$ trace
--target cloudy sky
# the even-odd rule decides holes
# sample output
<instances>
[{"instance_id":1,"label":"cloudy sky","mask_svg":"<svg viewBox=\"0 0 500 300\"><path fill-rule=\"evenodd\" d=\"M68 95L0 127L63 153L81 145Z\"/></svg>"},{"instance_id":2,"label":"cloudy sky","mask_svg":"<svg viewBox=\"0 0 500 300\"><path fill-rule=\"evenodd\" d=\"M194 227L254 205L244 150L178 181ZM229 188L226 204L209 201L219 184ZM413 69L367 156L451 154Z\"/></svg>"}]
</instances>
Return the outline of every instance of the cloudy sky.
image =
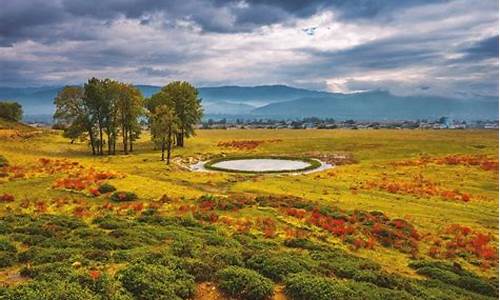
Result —
<instances>
[{"instance_id":1,"label":"cloudy sky","mask_svg":"<svg viewBox=\"0 0 500 300\"><path fill-rule=\"evenodd\" d=\"M398 94L427 94L463 97L474 95L498 95L498 0L311 0L281 0L275 1L253 0L230 1L218 0L166 0L6 0L1 2L0 17L0 86L37 86L81 83L91 76L108 77L134 83L162 85L173 79L189 80L199 86L280 84L340 92L382 89Z\"/></svg>"}]
</instances>

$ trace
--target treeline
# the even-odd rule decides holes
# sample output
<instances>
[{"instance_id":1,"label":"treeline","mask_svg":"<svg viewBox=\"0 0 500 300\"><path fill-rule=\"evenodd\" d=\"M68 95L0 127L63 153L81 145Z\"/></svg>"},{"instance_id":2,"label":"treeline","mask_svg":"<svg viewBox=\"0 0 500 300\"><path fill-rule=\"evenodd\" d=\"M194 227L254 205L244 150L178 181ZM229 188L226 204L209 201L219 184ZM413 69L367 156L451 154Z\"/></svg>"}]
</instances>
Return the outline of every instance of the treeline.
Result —
<instances>
[{"instance_id":1,"label":"treeline","mask_svg":"<svg viewBox=\"0 0 500 300\"><path fill-rule=\"evenodd\" d=\"M22 106L19 103L11 101L0 101L0 118L1 118L12 121L21 121L23 114Z\"/></svg>"},{"instance_id":2,"label":"treeline","mask_svg":"<svg viewBox=\"0 0 500 300\"><path fill-rule=\"evenodd\" d=\"M156 146L162 149L162 160L164 160L164 153L167 149L167 161L169 162L172 145L184 146L184 139L194 134L194 125L200 121L202 114L201 103L196 89L189 83L176 81L169 84L150 98L145 99L139 89L132 85L109 79L103 79L91 78L83 87L75 86L66 86L58 94L55 99L56 111L54 115L54 119L57 125L65 130L63 135L73 141L77 139L88 140L93 155L116 155L117 142L121 142L123 153L133 152L135 142L141 135L141 121L146 121L151 131L152 139Z\"/></svg>"}]
</instances>

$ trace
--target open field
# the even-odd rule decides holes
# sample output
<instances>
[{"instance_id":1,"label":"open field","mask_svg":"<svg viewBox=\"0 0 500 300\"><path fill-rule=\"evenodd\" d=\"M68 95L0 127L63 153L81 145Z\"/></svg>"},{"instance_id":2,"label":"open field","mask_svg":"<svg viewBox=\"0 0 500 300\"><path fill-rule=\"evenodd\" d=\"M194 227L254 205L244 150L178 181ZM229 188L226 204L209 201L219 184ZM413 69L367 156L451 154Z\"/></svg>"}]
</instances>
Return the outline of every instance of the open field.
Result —
<instances>
[{"instance_id":1,"label":"open field","mask_svg":"<svg viewBox=\"0 0 500 300\"><path fill-rule=\"evenodd\" d=\"M188 139L185 148L173 150L174 160L169 167L159 161L159 151L153 149L147 133L136 143L133 155L91 156L85 143L71 144L56 131L48 131L25 138L15 135L0 137L0 154L8 160L10 166L0 169L0 214L5 217L0 225L4 236L1 242L0 282L19 293L21 284L47 281L40 273L52 273L51 264L80 276L90 276L95 281L108 276L107 280L134 283L133 274L150 270L135 270L127 262L138 260L145 269L153 263L143 263L154 253L171 263L179 261L187 287L195 280L194 290L182 291L169 287L176 296L182 298L220 298L232 293L229 280L246 272L231 266L257 271L263 291L269 282L275 298L304 299L315 296L317 291L305 291L302 285L337 286L339 298L405 298L464 299L496 297L498 264L498 131L474 130L199 130L196 137ZM273 155L316 158L336 164L334 168L321 172L302 175L214 173L191 172L186 168L195 162L224 155L233 156ZM98 188L106 182L120 191L136 193L137 200L125 201L125 195L100 192ZM147 299L137 291L121 291L123 298L102 297L98 299ZM211 270L202 272L211 276L198 278L200 271L197 267ZM259 299L256 294L241 297ZM89 293L99 294L89 286ZM364 263L374 267L359 267ZM54 219L62 215L68 219Z\"/></svg>"}]
</instances>

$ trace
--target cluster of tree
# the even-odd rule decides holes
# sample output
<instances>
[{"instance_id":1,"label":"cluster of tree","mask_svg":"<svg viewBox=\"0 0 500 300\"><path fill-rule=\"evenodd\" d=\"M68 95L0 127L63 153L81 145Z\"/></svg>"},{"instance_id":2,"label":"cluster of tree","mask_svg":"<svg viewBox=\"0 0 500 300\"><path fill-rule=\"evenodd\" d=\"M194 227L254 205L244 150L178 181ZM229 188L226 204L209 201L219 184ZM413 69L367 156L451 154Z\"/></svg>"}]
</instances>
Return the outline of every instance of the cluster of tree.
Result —
<instances>
[{"instance_id":1,"label":"cluster of tree","mask_svg":"<svg viewBox=\"0 0 500 300\"><path fill-rule=\"evenodd\" d=\"M169 84L148 99L144 99L140 91L132 85L108 79L91 78L83 87L73 86L68 86L62 89L55 98L56 111L54 117L57 124L64 129L64 136L72 140L88 138L93 154L104 155L104 145L107 145L107 155L116 154L116 147L117 141L120 136L125 154L133 151L133 142L138 139L141 131L140 121L145 115L148 119L153 143L162 150L162 160L165 160L165 149L167 153L167 163L170 163L171 151L173 143L180 147L184 147L184 140L194 134L194 127L201 119L202 114L201 101L195 88L187 82L176 81Z\"/></svg>"},{"instance_id":2,"label":"cluster of tree","mask_svg":"<svg viewBox=\"0 0 500 300\"><path fill-rule=\"evenodd\" d=\"M23 113L22 107L19 103L15 102L7 101L0 101L0 118L1 118L12 121L19 121L22 119Z\"/></svg>"},{"instance_id":3,"label":"cluster of tree","mask_svg":"<svg viewBox=\"0 0 500 300\"><path fill-rule=\"evenodd\" d=\"M143 113L143 97L140 91L132 85L108 79L101 80L93 77L83 87L73 86L68 86L62 89L55 98L56 111L53 119L60 125L64 126L64 136L69 138L73 141L78 138L87 137L91 144L92 154L104 155L104 145L107 144L107 155L116 154L116 141L121 134L124 154L133 151L133 141L139 137L140 129L139 118Z\"/></svg>"},{"instance_id":4,"label":"cluster of tree","mask_svg":"<svg viewBox=\"0 0 500 300\"><path fill-rule=\"evenodd\" d=\"M184 147L184 140L194 134L195 125L200 121L203 113L197 89L187 82L175 81L162 88L159 92L151 96L146 102L145 106L148 112L152 139L156 146L161 147L162 157L163 161L165 158L165 149L167 152L167 164L169 164L171 155L172 145L175 144L180 147Z\"/></svg>"}]
</instances>

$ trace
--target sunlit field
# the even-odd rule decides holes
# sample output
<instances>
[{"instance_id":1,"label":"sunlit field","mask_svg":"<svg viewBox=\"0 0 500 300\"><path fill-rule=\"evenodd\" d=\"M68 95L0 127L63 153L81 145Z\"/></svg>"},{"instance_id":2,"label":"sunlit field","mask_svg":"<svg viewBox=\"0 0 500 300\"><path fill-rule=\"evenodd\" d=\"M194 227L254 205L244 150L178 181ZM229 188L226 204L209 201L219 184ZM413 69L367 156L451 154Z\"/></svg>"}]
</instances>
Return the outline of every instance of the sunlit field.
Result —
<instances>
[{"instance_id":1,"label":"sunlit field","mask_svg":"<svg viewBox=\"0 0 500 300\"><path fill-rule=\"evenodd\" d=\"M170 298L223 299L232 296L248 299L333 299L332 294L341 299L475 299L497 297L498 250L498 131L491 130L198 130L196 136L187 140L185 148L173 148L173 160L169 166L162 162L147 133L143 133L132 154L111 156L92 156L85 142L71 143L57 131L28 132L22 127L0 133L0 153L9 163L0 169L0 202L2 239L0 243L0 280L7 289L16 291L53 273L68 275L57 288L86 290L87 299L147 299L147 295L134 290L135 273L161 272L147 269L151 265L164 265L174 271L164 279L172 282ZM334 168L310 174L245 174L189 171L189 167L198 161L223 156L247 156L260 155L315 158L335 164ZM240 277L249 284L244 289L235 282ZM94 285L103 280L101 290ZM24 134L9 134L16 130Z\"/></svg>"}]
</instances>

